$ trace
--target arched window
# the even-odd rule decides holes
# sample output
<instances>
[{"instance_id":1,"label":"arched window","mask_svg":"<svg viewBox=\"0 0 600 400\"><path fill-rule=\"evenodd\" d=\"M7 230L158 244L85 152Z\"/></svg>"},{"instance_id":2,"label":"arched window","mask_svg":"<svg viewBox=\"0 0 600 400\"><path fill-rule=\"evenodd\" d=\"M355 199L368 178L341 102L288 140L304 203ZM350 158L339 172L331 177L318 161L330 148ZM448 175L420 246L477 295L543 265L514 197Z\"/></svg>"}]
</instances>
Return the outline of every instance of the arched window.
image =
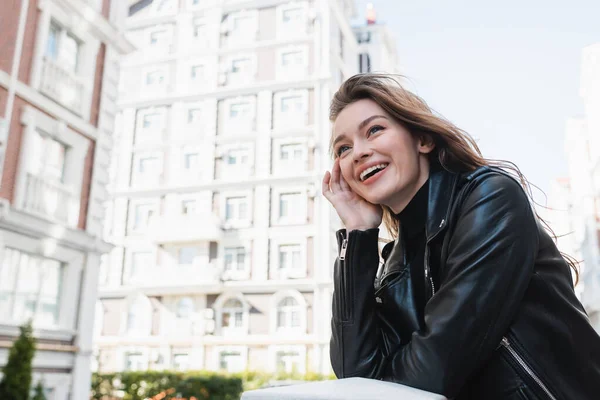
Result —
<instances>
[{"instance_id":1,"label":"arched window","mask_svg":"<svg viewBox=\"0 0 600 400\"><path fill-rule=\"evenodd\" d=\"M194 305L193 300L189 297L186 297L182 298L178 301L177 306L176 314L178 318L190 318L192 314L194 311Z\"/></svg>"},{"instance_id":2,"label":"arched window","mask_svg":"<svg viewBox=\"0 0 600 400\"><path fill-rule=\"evenodd\" d=\"M229 298L223 305L222 312L221 327L227 329L241 329L244 324L244 307L242 303L239 299L233 298Z\"/></svg>"},{"instance_id":3,"label":"arched window","mask_svg":"<svg viewBox=\"0 0 600 400\"><path fill-rule=\"evenodd\" d=\"M299 302L295 298L291 297L286 297L280 301L277 306L277 321L276 325L277 329L289 329L300 328L301 324L301 308Z\"/></svg>"}]
</instances>

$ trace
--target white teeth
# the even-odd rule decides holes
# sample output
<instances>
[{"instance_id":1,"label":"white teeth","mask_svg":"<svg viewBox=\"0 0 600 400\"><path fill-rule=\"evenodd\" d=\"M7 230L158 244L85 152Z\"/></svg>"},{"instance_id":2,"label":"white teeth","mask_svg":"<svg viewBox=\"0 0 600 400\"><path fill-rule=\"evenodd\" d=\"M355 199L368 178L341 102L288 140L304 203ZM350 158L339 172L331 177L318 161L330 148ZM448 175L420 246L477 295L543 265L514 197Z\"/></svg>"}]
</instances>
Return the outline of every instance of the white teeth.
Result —
<instances>
[{"instance_id":1,"label":"white teeth","mask_svg":"<svg viewBox=\"0 0 600 400\"><path fill-rule=\"evenodd\" d=\"M361 173L360 176L360 180L363 181L364 181L366 175L367 175L373 171L377 170L378 169L384 169L389 164L379 164L368 168Z\"/></svg>"}]
</instances>

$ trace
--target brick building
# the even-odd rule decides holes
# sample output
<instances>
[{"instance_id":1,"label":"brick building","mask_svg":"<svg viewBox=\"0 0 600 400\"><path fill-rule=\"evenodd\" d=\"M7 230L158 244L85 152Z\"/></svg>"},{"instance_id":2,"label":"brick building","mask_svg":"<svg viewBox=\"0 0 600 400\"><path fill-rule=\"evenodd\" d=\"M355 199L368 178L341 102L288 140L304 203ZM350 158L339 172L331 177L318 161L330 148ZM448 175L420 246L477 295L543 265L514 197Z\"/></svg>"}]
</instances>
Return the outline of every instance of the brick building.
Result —
<instances>
[{"instance_id":1,"label":"brick building","mask_svg":"<svg viewBox=\"0 0 600 400\"><path fill-rule=\"evenodd\" d=\"M132 51L133 47L118 28L126 13L126 2L105 0L4 0L0 15L0 366L6 362L9 348L21 324L31 318L39 347L34 360L34 383L43 378L49 400L88 399L90 383L90 363L98 270L101 256L112 248L102 238L105 201L108 197L106 188L115 112L118 75L118 56Z\"/></svg>"}]
</instances>

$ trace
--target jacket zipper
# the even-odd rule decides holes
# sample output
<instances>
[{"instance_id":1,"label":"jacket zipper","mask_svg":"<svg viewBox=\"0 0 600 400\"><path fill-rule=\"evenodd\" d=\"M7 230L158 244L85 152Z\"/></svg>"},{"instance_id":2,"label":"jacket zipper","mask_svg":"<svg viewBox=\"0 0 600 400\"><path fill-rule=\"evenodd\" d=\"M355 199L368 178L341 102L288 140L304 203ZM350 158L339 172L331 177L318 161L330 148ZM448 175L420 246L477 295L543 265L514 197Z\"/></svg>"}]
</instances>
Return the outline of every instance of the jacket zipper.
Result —
<instances>
[{"instance_id":1,"label":"jacket zipper","mask_svg":"<svg viewBox=\"0 0 600 400\"><path fill-rule=\"evenodd\" d=\"M425 279L429 281L429 283L431 286L431 295L430 299L434 294L435 296L435 288L433 280L431 276L430 277L429 256L429 245L430 241L429 240L426 244L425 256L424 261L424 269ZM428 298L427 301L429 300Z\"/></svg>"},{"instance_id":2,"label":"jacket zipper","mask_svg":"<svg viewBox=\"0 0 600 400\"><path fill-rule=\"evenodd\" d=\"M343 264L340 272L342 277L341 288L341 297L340 295L341 302L340 306L341 316L342 321L349 321L350 317L350 312L348 308L349 297L347 292L349 291L349 285L345 262L348 243L348 238L343 239L341 249L340 248L339 260L343 262Z\"/></svg>"},{"instance_id":3,"label":"jacket zipper","mask_svg":"<svg viewBox=\"0 0 600 400\"><path fill-rule=\"evenodd\" d=\"M538 385L545 393L551 400L556 400L556 399L545 385L524 360L511 345L509 341L506 337L502 337L501 345L507 349L509 353L515 360L525 371Z\"/></svg>"}]
</instances>

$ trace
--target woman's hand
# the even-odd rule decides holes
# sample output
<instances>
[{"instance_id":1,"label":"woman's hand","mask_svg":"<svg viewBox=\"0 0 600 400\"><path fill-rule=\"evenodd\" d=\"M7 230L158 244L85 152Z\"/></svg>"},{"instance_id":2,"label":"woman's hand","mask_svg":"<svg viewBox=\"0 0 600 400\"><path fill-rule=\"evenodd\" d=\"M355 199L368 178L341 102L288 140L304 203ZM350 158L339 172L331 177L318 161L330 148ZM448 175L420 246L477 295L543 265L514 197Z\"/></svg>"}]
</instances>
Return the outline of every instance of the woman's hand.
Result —
<instances>
[{"instance_id":1,"label":"woman's hand","mask_svg":"<svg viewBox=\"0 0 600 400\"><path fill-rule=\"evenodd\" d=\"M348 232L356 229L361 230L365 230L379 227L382 221L383 210L381 206L370 203L355 193L343 178L339 164L339 159L336 159L333 165L332 172L327 171L324 176L322 183L322 193L334 207Z\"/></svg>"}]
</instances>

